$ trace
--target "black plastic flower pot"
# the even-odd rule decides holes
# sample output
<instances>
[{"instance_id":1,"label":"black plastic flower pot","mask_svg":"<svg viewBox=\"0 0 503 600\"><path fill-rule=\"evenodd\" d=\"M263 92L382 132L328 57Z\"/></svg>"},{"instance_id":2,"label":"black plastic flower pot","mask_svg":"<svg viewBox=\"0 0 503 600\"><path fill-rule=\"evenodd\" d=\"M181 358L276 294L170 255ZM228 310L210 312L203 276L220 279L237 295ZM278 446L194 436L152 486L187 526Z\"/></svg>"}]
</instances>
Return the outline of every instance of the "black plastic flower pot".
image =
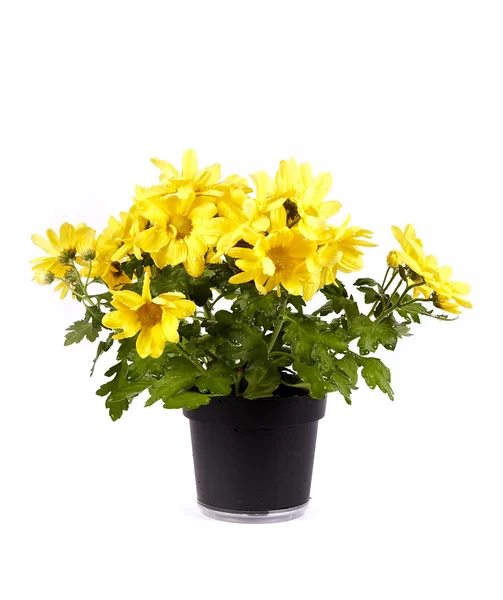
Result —
<instances>
[{"instance_id":1,"label":"black plastic flower pot","mask_svg":"<svg viewBox=\"0 0 503 600\"><path fill-rule=\"evenodd\" d=\"M191 435L198 502L203 514L218 519L239 522L243 521L264 522L284 521L303 516L309 500L317 434L318 422L325 414L326 399L316 400L305 394L293 392L291 388L281 396L251 400L233 397L216 397L207 405L184 413L190 420Z\"/></svg>"}]
</instances>

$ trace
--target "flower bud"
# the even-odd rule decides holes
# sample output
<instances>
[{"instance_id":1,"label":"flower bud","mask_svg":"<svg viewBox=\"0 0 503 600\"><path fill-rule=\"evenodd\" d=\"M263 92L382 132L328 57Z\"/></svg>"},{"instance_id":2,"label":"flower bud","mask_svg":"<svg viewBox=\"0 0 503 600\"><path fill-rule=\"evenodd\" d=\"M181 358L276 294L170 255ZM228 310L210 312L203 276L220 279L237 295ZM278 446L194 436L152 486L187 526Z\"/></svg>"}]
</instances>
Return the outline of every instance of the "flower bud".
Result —
<instances>
[{"instance_id":1,"label":"flower bud","mask_svg":"<svg viewBox=\"0 0 503 600\"><path fill-rule=\"evenodd\" d=\"M70 270L66 272L64 278L67 283L76 283L78 279L77 273L73 270Z\"/></svg>"},{"instance_id":2,"label":"flower bud","mask_svg":"<svg viewBox=\"0 0 503 600\"><path fill-rule=\"evenodd\" d=\"M395 269L399 267L402 262L400 259L398 252L394 250L393 250L391 251L390 251L387 257L387 263L389 267Z\"/></svg>"},{"instance_id":3,"label":"flower bud","mask_svg":"<svg viewBox=\"0 0 503 600\"><path fill-rule=\"evenodd\" d=\"M50 271L45 272L37 273L36 272L34 279L36 282L42 285L48 285L52 284L55 278L55 274Z\"/></svg>"}]
</instances>

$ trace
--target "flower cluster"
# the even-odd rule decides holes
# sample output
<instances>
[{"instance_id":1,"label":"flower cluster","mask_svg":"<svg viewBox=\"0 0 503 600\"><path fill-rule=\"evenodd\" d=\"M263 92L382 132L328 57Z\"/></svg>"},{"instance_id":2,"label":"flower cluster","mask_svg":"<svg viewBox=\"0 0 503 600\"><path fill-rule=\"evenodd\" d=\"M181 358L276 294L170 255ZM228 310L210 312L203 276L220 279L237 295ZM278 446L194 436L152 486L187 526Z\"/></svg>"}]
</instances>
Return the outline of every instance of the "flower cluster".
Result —
<instances>
[{"instance_id":1,"label":"flower cluster","mask_svg":"<svg viewBox=\"0 0 503 600\"><path fill-rule=\"evenodd\" d=\"M137 186L131 207L117 218L111 217L101 234L83 223L74 226L65 222L57 232L49 228L45 237L33 235L32 240L46 255L32 261L35 282L55 286L62 298L69 294L85 307L85 317L68 328L65 344L99 340L96 358L118 344L117 363L105 373L111 379L96 392L105 397L112 419L119 418L137 394L149 389L148 406L161 399L166 408L196 408L216 395L235 395L253 399L274 394L281 385L306 389L314 399L338 390L349 404L360 373L370 388L377 387L393 399L389 369L376 357L367 356L380 348L393 351L399 338L409 334L410 326L424 317L450 320L433 309L458 314L461 307L470 308L468 284L451 280L452 270L424 251L412 225L392 230L401 247L388 253L388 269L381 284L370 278L359 278L354 285L366 308L349 293L338 275L362 270L364 249L373 245L371 231L350 224L350 217L333 222L342 207L338 201L326 199L332 185L329 172L313 176L309 163L299 164L294 160L281 161L274 177L261 170L246 178L234 174L222 180L220 164L200 169L194 151L185 151L180 171L168 162L156 159L152 161L160 170L159 182L149 187ZM304 307L319 290L325 297L325 303L310 315ZM215 307L222 298L228 301L227 310ZM329 322L322 318L335 315Z\"/></svg>"},{"instance_id":2,"label":"flower cluster","mask_svg":"<svg viewBox=\"0 0 503 600\"><path fill-rule=\"evenodd\" d=\"M392 250L388 255L387 260L388 266L395 269L404 266L408 267L406 274L413 288L413 295L415 299L421 295L426 299L431 300L436 308L454 314L460 314L460 307L472 308L472 304L464 297L470 293L470 287L467 283L451 280L452 274L451 266L439 266L437 258L424 252L422 241L416 237L415 227L409 223L402 232L397 226L392 227L393 234L401 246L401 250Z\"/></svg>"},{"instance_id":3,"label":"flower cluster","mask_svg":"<svg viewBox=\"0 0 503 600\"><path fill-rule=\"evenodd\" d=\"M246 179L233 175L220 182L220 164L199 170L195 153L189 149L183 154L181 173L170 163L156 159L152 161L161 170L160 183L149 187L137 187L133 205L127 213L121 213L119 220L111 217L105 231L96 238L94 230L84 225L74 227L66 223L62 226L59 237L51 230L47 231L48 241L39 236L33 236L33 241L51 255L51 259L37 259L34 267L39 283L51 282L52 276L62 280L59 285L65 294L69 290L65 277L71 269L71 259L83 267L83 275L101 279L113 290L132 282L123 270L123 262L134 256L139 259L147 253L159 269L182 264L191 277L201 277L206 264L218 263L226 257L235 258L238 272L231 280L232 284L254 281L261 294L275 289L280 296L282 285L290 294L301 295L308 301L323 286L334 282L338 271L349 272L362 269L362 247L375 245L369 241L371 231L349 225L349 217L338 226L327 224L327 219L339 211L342 205L336 201L324 201L331 186L331 175L325 172L313 178L309 163L299 165L293 160L281 162L274 180L263 171L252 175L254 194Z\"/></svg>"}]
</instances>

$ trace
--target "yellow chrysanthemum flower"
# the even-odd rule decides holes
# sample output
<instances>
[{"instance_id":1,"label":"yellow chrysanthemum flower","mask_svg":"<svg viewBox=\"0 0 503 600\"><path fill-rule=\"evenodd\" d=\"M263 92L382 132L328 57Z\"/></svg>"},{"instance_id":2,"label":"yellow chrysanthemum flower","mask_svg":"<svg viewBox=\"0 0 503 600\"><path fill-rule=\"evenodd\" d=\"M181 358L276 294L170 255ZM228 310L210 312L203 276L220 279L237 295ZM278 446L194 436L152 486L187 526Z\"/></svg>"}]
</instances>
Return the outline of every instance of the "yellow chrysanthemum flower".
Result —
<instances>
[{"instance_id":1,"label":"yellow chrysanthemum flower","mask_svg":"<svg viewBox=\"0 0 503 600\"><path fill-rule=\"evenodd\" d=\"M243 210L243 206L247 199L247 195L253 190L248 187L248 183L246 179L236 175L231 175L215 187L223 194L219 197L215 199L219 220L219 237L216 249L209 252L207 259L208 262L217 263L221 261L222 256L228 252L236 243L242 239L251 240L253 244L258 238L257 232L253 228L253 226Z\"/></svg>"},{"instance_id":2,"label":"yellow chrysanthemum flower","mask_svg":"<svg viewBox=\"0 0 503 600\"><path fill-rule=\"evenodd\" d=\"M405 227L404 232L394 225L391 230L403 250L396 250L395 258L408 267L411 271L410 281L414 283L424 280L424 285L415 287L413 293L415 298L422 294L426 299L433 295L434 305L448 312L459 314L459 306L466 308L472 308L472 303L463 297L470 293L470 284L457 281L450 281L452 274L452 269L447 266L439 266L438 261L435 256L425 254L421 240L417 238L414 227L410 224Z\"/></svg>"},{"instance_id":3,"label":"yellow chrysanthemum flower","mask_svg":"<svg viewBox=\"0 0 503 600\"><path fill-rule=\"evenodd\" d=\"M108 226L104 231L101 238L100 243L102 250L106 247L111 253L111 261L120 261L129 254L133 254L136 258L141 259L142 255L141 249L135 243L136 236L147 227L148 222L146 218L139 214L138 204L143 198L142 193L143 189L138 186L136 187L137 197L133 199L135 203L128 212L120 212L120 221L113 217L109 217Z\"/></svg>"},{"instance_id":4,"label":"yellow chrysanthemum flower","mask_svg":"<svg viewBox=\"0 0 503 600\"><path fill-rule=\"evenodd\" d=\"M348 227L350 219L349 215L341 226L329 226L324 235L326 239L324 243L320 245L315 255L307 262L312 274L319 270L319 288L335 282L338 271L349 273L363 269L363 252L360 248L377 246L369 240L373 232L356 226Z\"/></svg>"},{"instance_id":5,"label":"yellow chrysanthemum flower","mask_svg":"<svg viewBox=\"0 0 503 600\"><path fill-rule=\"evenodd\" d=\"M286 195L282 195L282 190L280 190L266 172L262 171L254 173L250 176L254 183L256 192L254 198L248 196L244 199L243 206L243 211L248 219L253 230L260 232L266 232L271 226L271 213L280 207L286 199Z\"/></svg>"},{"instance_id":6,"label":"yellow chrysanthemum flower","mask_svg":"<svg viewBox=\"0 0 503 600\"><path fill-rule=\"evenodd\" d=\"M37 258L30 261L33 265L32 269L35 274L35 280L40 283L43 279L37 274L51 273L56 277L63 277L69 269L72 263L77 257L79 243L89 235L94 236L94 231L84 224L80 224L75 227L66 222L61 225L58 236L54 230L50 229L46 231L47 239L37 234L32 235L31 240L49 255L47 257Z\"/></svg>"},{"instance_id":7,"label":"yellow chrysanthemum flower","mask_svg":"<svg viewBox=\"0 0 503 600\"><path fill-rule=\"evenodd\" d=\"M176 194L180 199L185 200L189 198L220 195L220 193L215 187L220 178L221 172L221 165L215 164L199 171L197 156L194 150L188 150L184 152L182 159L182 169L181 174L171 163L156 158L152 159L152 163L161 169L160 181L161 185L152 187L148 189L148 194L154 196L163 196L167 194Z\"/></svg>"},{"instance_id":8,"label":"yellow chrysanthemum flower","mask_svg":"<svg viewBox=\"0 0 503 600\"><path fill-rule=\"evenodd\" d=\"M150 290L150 274L146 272L144 278L142 295L129 291L118 291L113 293L112 305L116 310L106 314L102 321L104 326L110 329L123 330L112 337L118 340L135 336L139 332L136 346L138 354L143 358L150 356L156 359L162 355L167 341L175 343L179 341L178 327L180 319L186 318L195 312L196 306L192 301L185 299L185 295L178 293L171 293L161 294L152 298Z\"/></svg>"},{"instance_id":9,"label":"yellow chrysanthemum flower","mask_svg":"<svg viewBox=\"0 0 503 600\"><path fill-rule=\"evenodd\" d=\"M276 184L282 198L286 198L280 207L275 210L271 220L275 228L298 226L303 235L308 239L317 240L323 234L327 220L338 212L342 205L337 201L325 200L332 184L332 179L330 173L323 173L313 178L310 163L305 163L298 166L295 159L288 161L281 161L279 170L276 176Z\"/></svg>"},{"instance_id":10,"label":"yellow chrysanthemum flower","mask_svg":"<svg viewBox=\"0 0 503 600\"><path fill-rule=\"evenodd\" d=\"M280 231L274 232L267 236L262 236L253 248L234 248L229 251L229 256L237 259L236 266L243 271L231 277L228 282L238 284L253 280L259 292L265 294L276 288L278 296L281 295L281 284L289 293L302 296L305 284L311 277L305 261L316 252L316 243L306 239L296 230L286 228Z\"/></svg>"},{"instance_id":11,"label":"yellow chrysanthemum flower","mask_svg":"<svg viewBox=\"0 0 503 600\"><path fill-rule=\"evenodd\" d=\"M211 202L196 205L190 200L183 200L174 194L157 201L155 206L148 201L139 205L139 211L154 225L136 235L135 243L144 251L149 253L157 266L162 269L167 265L174 265L183 264L188 273L194 277L200 277L204 271L205 257L209 247L214 247L220 235L222 221L218 217L214 218L217 212L217 206Z\"/></svg>"}]
</instances>

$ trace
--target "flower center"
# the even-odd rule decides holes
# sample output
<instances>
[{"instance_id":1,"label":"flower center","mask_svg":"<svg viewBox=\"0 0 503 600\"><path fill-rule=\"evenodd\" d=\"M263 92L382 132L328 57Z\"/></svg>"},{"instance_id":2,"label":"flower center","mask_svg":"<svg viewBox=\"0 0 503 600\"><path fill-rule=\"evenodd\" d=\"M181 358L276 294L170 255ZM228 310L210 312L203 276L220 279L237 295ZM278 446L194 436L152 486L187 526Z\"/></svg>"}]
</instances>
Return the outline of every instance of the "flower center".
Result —
<instances>
[{"instance_id":1,"label":"flower center","mask_svg":"<svg viewBox=\"0 0 503 600\"><path fill-rule=\"evenodd\" d=\"M300 217L297 206L295 202L288 198L283 205L285 209L286 213L287 226L290 228L292 227L300 221Z\"/></svg>"},{"instance_id":2,"label":"flower center","mask_svg":"<svg viewBox=\"0 0 503 600\"><path fill-rule=\"evenodd\" d=\"M142 327L153 327L158 324L162 321L162 307L159 305L152 302L148 302L140 307L137 311L137 315Z\"/></svg>"},{"instance_id":3,"label":"flower center","mask_svg":"<svg viewBox=\"0 0 503 600\"><path fill-rule=\"evenodd\" d=\"M191 220L188 217L180 215L176 215L170 218L170 224L177 230L176 239L182 239L190 235L193 229L193 225Z\"/></svg>"},{"instance_id":4,"label":"flower center","mask_svg":"<svg viewBox=\"0 0 503 600\"><path fill-rule=\"evenodd\" d=\"M278 246L270 249L266 254L267 257L271 259L275 266L277 272L283 271L287 267L288 261L288 249L282 246Z\"/></svg>"},{"instance_id":5,"label":"flower center","mask_svg":"<svg viewBox=\"0 0 503 600\"><path fill-rule=\"evenodd\" d=\"M113 261L111 264L111 268L110 270L112 275L114 279L118 279L122 276L123 272L122 268L121 263L117 261Z\"/></svg>"}]
</instances>

